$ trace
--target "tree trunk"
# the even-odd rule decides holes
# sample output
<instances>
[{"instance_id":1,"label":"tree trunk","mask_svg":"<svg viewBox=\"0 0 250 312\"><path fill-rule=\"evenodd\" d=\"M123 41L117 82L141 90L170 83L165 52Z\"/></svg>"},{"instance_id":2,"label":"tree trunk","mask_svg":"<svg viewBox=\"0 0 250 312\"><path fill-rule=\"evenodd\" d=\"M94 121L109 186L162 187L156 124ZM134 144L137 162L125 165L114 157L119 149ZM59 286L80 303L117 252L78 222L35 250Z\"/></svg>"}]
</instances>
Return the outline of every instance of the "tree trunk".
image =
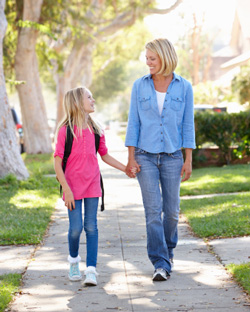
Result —
<instances>
[{"instance_id":1,"label":"tree trunk","mask_svg":"<svg viewBox=\"0 0 250 312\"><path fill-rule=\"evenodd\" d=\"M88 87L91 85L92 79L92 55L94 48L95 50L95 46L92 42L86 43L84 46L82 43L76 42L72 50L68 59L62 75L58 74L57 79L57 125L61 121L64 115L63 104L63 98L65 93L69 90L76 87L81 83L83 86ZM82 77L82 72L85 74Z\"/></svg>"},{"instance_id":2,"label":"tree trunk","mask_svg":"<svg viewBox=\"0 0 250 312\"><path fill-rule=\"evenodd\" d=\"M7 26L7 22L4 14L5 0L0 0L0 117L1 115L0 122L0 178L1 178L11 173L15 175L19 179L23 179L28 177L29 175L21 157L20 152L19 146L16 138L15 127L12 116L8 101L5 84L5 80L3 70L3 40L4 36Z\"/></svg>"},{"instance_id":3,"label":"tree trunk","mask_svg":"<svg viewBox=\"0 0 250 312\"><path fill-rule=\"evenodd\" d=\"M24 132L26 153L30 154L47 153L52 153L50 134L44 100L43 99L42 90L40 82L37 58L35 49L38 31L33 28L21 28L19 32L15 62L16 79L18 80L25 81L25 84L21 84L17 86L21 109ZM38 22L40 16L41 8L43 0L31 1L33 0L24 0L23 20Z\"/></svg>"}]
</instances>

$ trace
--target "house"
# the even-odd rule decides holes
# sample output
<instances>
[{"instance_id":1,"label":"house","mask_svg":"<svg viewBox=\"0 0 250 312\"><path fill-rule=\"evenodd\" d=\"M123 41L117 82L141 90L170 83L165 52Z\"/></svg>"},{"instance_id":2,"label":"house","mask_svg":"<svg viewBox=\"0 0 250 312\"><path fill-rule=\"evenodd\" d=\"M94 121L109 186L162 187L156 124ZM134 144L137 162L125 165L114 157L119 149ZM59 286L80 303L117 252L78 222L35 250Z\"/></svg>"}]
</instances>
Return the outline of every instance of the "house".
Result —
<instances>
[{"instance_id":1,"label":"house","mask_svg":"<svg viewBox=\"0 0 250 312\"><path fill-rule=\"evenodd\" d=\"M231 37L229 45L225 47L214 53L213 58L213 62L210 71L210 80L219 80L226 85L227 84L231 83L232 78L239 72L241 65L247 64L250 59L250 0L237 0L235 15L232 27Z\"/></svg>"}]
</instances>

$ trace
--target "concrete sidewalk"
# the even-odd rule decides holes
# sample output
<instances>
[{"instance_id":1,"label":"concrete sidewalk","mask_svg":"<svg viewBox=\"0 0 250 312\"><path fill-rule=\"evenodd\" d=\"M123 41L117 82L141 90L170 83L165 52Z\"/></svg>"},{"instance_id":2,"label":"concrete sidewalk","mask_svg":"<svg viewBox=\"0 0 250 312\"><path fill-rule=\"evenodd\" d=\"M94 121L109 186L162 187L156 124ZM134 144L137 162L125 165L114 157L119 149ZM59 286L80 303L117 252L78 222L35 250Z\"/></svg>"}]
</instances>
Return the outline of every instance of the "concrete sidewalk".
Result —
<instances>
[{"instance_id":1,"label":"concrete sidewalk","mask_svg":"<svg viewBox=\"0 0 250 312\"><path fill-rule=\"evenodd\" d=\"M16 312L33 311L64 312L68 311L79 312L122 311L138 312L151 311L192 311L199 312L208 311L225 312L229 311L238 312L250 311L245 295L232 280L215 256L208 252L206 244L200 239L194 238L184 220L180 220L179 229L179 243L175 253L175 267L170 279L166 282L152 282L153 268L147 257L144 213L142 205L140 190L136 180L128 178L123 174L100 162L105 185L106 211L98 212L99 232L99 241L98 270L99 274L97 287L83 287L81 282L68 282L68 268L67 257L68 253L67 236L68 221L66 209L59 200L54 216L54 221L46 237L43 245L37 249L29 264L23 280L24 281L21 294L17 296L9 311ZM106 135L111 155L126 163L127 155L122 143L116 136ZM86 246L83 232L79 255L85 260L85 252ZM81 264L81 271L85 269L84 260Z\"/></svg>"}]
</instances>

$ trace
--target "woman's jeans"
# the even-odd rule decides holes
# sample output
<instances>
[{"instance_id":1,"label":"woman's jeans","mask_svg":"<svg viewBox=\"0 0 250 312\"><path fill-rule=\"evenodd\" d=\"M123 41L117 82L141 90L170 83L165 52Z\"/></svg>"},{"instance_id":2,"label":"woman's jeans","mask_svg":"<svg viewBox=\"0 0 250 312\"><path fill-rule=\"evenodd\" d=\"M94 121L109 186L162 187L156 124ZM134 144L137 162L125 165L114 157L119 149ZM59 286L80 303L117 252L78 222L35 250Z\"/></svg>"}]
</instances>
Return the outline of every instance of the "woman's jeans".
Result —
<instances>
[{"instance_id":1,"label":"woman's jeans","mask_svg":"<svg viewBox=\"0 0 250 312\"><path fill-rule=\"evenodd\" d=\"M92 266L96 267L97 260L98 244L98 239L97 216L97 211L99 198L97 197L95 198L84 198L84 230L86 234L87 249L86 262L87 267ZM75 207L72 211L68 210L69 220L69 229L68 234L69 252L70 256L74 258L78 256L80 237L83 228L82 211L82 200L75 200Z\"/></svg>"},{"instance_id":2,"label":"woman's jeans","mask_svg":"<svg viewBox=\"0 0 250 312\"><path fill-rule=\"evenodd\" d=\"M179 216L181 171L183 164L182 150L179 150L171 154L166 153L154 154L148 153L136 147L135 152L135 158L140 167L141 171L137 175L141 190L145 212L147 236L147 249L149 258L155 268L162 268L169 272L171 271L171 265L169 259L173 257L173 249L177 246L178 236L177 228Z\"/></svg>"}]
</instances>

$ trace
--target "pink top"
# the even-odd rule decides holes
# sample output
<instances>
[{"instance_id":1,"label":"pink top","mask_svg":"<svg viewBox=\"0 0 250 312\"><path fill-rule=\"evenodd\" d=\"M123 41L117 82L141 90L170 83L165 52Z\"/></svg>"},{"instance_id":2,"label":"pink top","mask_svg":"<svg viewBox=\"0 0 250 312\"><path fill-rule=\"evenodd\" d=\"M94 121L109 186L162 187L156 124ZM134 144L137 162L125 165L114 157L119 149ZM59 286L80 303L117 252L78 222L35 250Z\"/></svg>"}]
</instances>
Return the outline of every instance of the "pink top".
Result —
<instances>
[{"instance_id":1,"label":"pink top","mask_svg":"<svg viewBox=\"0 0 250 312\"><path fill-rule=\"evenodd\" d=\"M71 153L67 161L65 172L65 177L70 188L73 193L75 200L86 198L95 197L101 197L102 193L100 185L100 172L99 168L98 161L95 149L95 137L94 133L91 133L89 129L84 129L81 136L77 136L77 140L74 137ZM63 159L66 135L66 126L63 126L59 131L56 145L55 150L54 157L58 156ZM100 138L100 142L99 146L98 153L102 156L106 155L108 151L105 142L105 138L104 133ZM74 128L74 133L77 135L76 126ZM64 193L63 198L64 200Z\"/></svg>"}]
</instances>

